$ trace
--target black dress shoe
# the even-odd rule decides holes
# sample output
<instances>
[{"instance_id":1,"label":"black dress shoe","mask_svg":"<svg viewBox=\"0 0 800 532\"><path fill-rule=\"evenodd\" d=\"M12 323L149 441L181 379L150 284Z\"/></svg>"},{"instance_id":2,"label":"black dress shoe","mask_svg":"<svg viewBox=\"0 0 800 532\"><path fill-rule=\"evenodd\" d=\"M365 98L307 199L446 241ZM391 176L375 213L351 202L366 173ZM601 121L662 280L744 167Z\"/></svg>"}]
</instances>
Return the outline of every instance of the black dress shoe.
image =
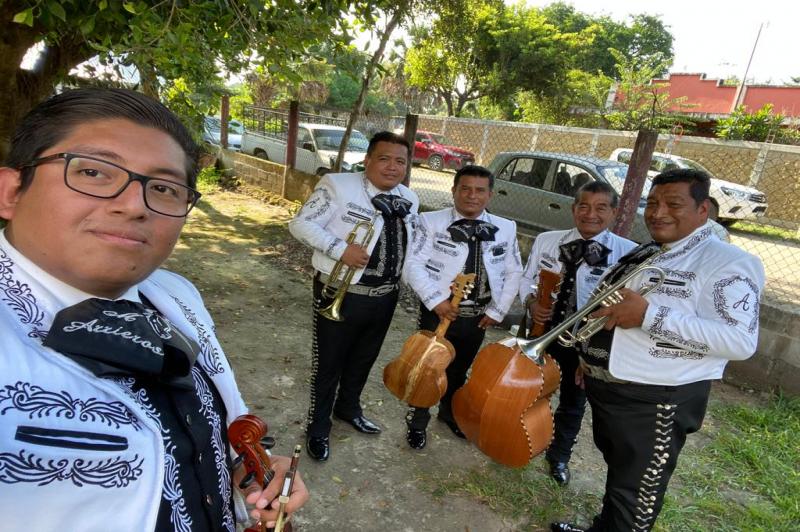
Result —
<instances>
[{"instance_id":1,"label":"black dress shoe","mask_svg":"<svg viewBox=\"0 0 800 532\"><path fill-rule=\"evenodd\" d=\"M455 422L438 416L438 419L447 425L453 433L453 434L462 439L466 439L466 435L463 433Z\"/></svg>"},{"instance_id":2,"label":"black dress shoe","mask_svg":"<svg viewBox=\"0 0 800 532\"><path fill-rule=\"evenodd\" d=\"M381 428L370 420L362 415L351 419L338 416L336 417L349 423L358 431L365 434L377 434L381 433Z\"/></svg>"},{"instance_id":3,"label":"black dress shoe","mask_svg":"<svg viewBox=\"0 0 800 532\"><path fill-rule=\"evenodd\" d=\"M564 486L569 483L571 476L567 462L548 461L549 463L549 469L550 477L556 481L558 485Z\"/></svg>"},{"instance_id":4,"label":"black dress shoe","mask_svg":"<svg viewBox=\"0 0 800 532\"><path fill-rule=\"evenodd\" d=\"M327 461L330 455L330 448L329 437L308 437L306 443L306 448L310 457L318 461Z\"/></svg>"},{"instance_id":5,"label":"black dress shoe","mask_svg":"<svg viewBox=\"0 0 800 532\"><path fill-rule=\"evenodd\" d=\"M426 431L425 429L410 429L410 427L407 431L406 438L408 445L413 449L420 450L425 447L427 442Z\"/></svg>"},{"instance_id":6,"label":"black dress shoe","mask_svg":"<svg viewBox=\"0 0 800 532\"><path fill-rule=\"evenodd\" d=\"M585 528L578 527L572 524L565 522L553 522L550 526L551 532L586 532Z\"/></svg>"}]
</instances>

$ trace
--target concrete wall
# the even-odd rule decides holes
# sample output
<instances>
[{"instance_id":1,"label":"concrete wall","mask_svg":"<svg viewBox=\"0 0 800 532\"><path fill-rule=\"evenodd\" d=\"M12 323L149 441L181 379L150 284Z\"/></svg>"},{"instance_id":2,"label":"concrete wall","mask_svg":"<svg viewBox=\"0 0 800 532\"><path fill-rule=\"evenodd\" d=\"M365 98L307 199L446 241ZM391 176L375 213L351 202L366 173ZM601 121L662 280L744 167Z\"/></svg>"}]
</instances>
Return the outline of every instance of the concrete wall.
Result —
<instances>
[{"instance_id":1,"label":"concrete wall","mask_svg":"<svg viewBox=\"0 0 800 532\"><path fill-rule=\"evenodd\" d=\"M221 165L247 184L261 188L269 192L293 201L303 201L310 195L319 179L318 176L307 174L297 171L292 171L284 183L285 166L241 153L224 150L220 157Z\"/></svg>"},{"instance_id":2,"label":"concrete wall","mask_svg":"<svg viewBox=\"0 0 800 532\"><path fill-rule=\"evenodd\" d=\"M756 355L747 360L729 363L725 376L725 381L762 390L773 390L780 389L789 395L800 396L800 313L794 313L763 304L760 310L760 322L759 341Z\"/></svg>"},{"instance_id":3,"label":"concrete wall","mask_svg":"<svg viewBox=\"0 0 800 532\"><path fill-rule=\"evenodd\" d=\"M767 304L762 304L759 343L756 355L745 361L729 363L724 378L728 382L761 390L782 390L789 395L800 395L800 313L774 307ZM319 177L294 171L283 184L284 166L243 154L226 151L221 158L225 167L233 169L237 177L249 185L256 186L278 195L283 191L287 199L302 202L309 196ZM529 236L520 235L520 247L525 257L529 251L533 242Z\"/></svg>"}]
</instances>

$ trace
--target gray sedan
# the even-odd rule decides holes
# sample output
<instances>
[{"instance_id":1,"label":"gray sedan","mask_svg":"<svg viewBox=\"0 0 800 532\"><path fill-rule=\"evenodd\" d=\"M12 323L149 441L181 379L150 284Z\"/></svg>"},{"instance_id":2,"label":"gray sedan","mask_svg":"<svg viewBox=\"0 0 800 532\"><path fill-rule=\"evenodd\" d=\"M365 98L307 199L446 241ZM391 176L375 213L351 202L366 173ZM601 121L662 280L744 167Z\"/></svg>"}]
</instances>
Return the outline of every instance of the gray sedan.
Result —
<instances>
[{"instance_id":1,"label":"gray sedan","mask_svg":"<svg viewBox=\"0 0 800 532\"><path fill-rule=\"evenodd\" d=\"M497 178L495 184L493 197L488 207L489 212L515 220L523 233L536 234L543 231L573 228L574 224L571 209L575 192L583 185L592 181L603 181L609 183L621 194L628 168L625 164L595 157L560 153L534 151L530 152L503 152L498 154L488 166ZM640 202L640 207L629 238L638 242L651 241L642 216L647 188ZM725 240L730 239L724 228L715 223L718 235Z\"/></svg>"}]
</instances>

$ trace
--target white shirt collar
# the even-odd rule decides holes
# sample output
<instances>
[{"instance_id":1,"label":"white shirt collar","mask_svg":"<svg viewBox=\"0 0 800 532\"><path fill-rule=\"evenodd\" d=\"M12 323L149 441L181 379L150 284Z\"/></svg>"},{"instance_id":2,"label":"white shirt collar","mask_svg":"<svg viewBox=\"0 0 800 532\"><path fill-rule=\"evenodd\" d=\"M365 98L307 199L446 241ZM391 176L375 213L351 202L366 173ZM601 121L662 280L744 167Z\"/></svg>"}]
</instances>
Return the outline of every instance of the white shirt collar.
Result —
<instances>
[{"instance_id":1,"label":"white shirt collar","mask_svg":"<svg viewBox=\"0 0 800 532\"><path fill-rule=\"evenodd\" d=\"M574 236L574 239L590 240L601 241L605 241L606 235L610 230L606 229L597 234L593 236L588 238L584 238L576 227L572 229L572 234L569 236Z\"/></svg>"},{"instance_id":2,"label":"white shirt collar","mask_svg":"<svg viewBox=\"0 0 800 532\"><path fill-rule=\"evenodd\" d=\"M384 190L380 189L373 184L367 177L365 172L362 172L362 176L364 183L365 190L367 194L370 199L374 197L379 194L398 195L402 197L398 190L399 185L396 186L389 190Z\"/></svg>"},{"instance_id":3,"label":"white shirt collar","mask_svg":"<svg viewBox=\"0 0 800 532\"><path fill-rule=\"evenodd\" d=\"M463 215L454 207L452 207L451 218L451 223L462 219L466 219L467 217ZM474 219L486 221L487 213L485 209Z\"/></svg>"},{"instance_id":4,"label":"white shirt collar","mask_svg":"<svg viewBox=\"0 0 800 532\"><path fill-rule=\"evenodd\" d=\"M84 292L58 279L45 271L25 256L10 244L5 235L5 229L0 234L0 247L15 264L15 269L26 278L26 282L36 285L35 293L45 295L61 308L69 307L90 298L107 299ZM137 284L122 294L119 298L141 303Z\"/></svg>"},{"instance_id":5,"label":"white shirt collar","mask_svg":"<svg viewBox=\"0 0 800 532\"><path fill-rule=\"evenodd\" d=\"M664 245L668 250L672 250L682 246L689 242L695 235L709 227L710 229L710 222L708 221L696 229L691 233L685 237L679 240L674 242L666 243Z\"/></svg>"}]
</instances>

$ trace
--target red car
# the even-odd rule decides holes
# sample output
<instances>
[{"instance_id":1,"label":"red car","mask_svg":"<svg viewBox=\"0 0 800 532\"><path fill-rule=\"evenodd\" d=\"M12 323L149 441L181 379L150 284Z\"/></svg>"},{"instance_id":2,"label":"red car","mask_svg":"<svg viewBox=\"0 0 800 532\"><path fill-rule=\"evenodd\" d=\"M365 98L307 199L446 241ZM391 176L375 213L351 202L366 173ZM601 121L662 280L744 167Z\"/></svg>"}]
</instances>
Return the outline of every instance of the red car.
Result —
<instances>
[{"instance_id":1,"label":"red car","mask_svg":"<svg viewBox=\"0 0 800 532\"><path fill-rule=\"evenodd\" d=\"M431 169L439 171L447 168L457 170L466 165L474 163L474 154L466 150L451 145L444 136L426 131L418 130L415 137L415 142L413 162L419 164L427 164Z\"/></svg>"}]
</instances>

